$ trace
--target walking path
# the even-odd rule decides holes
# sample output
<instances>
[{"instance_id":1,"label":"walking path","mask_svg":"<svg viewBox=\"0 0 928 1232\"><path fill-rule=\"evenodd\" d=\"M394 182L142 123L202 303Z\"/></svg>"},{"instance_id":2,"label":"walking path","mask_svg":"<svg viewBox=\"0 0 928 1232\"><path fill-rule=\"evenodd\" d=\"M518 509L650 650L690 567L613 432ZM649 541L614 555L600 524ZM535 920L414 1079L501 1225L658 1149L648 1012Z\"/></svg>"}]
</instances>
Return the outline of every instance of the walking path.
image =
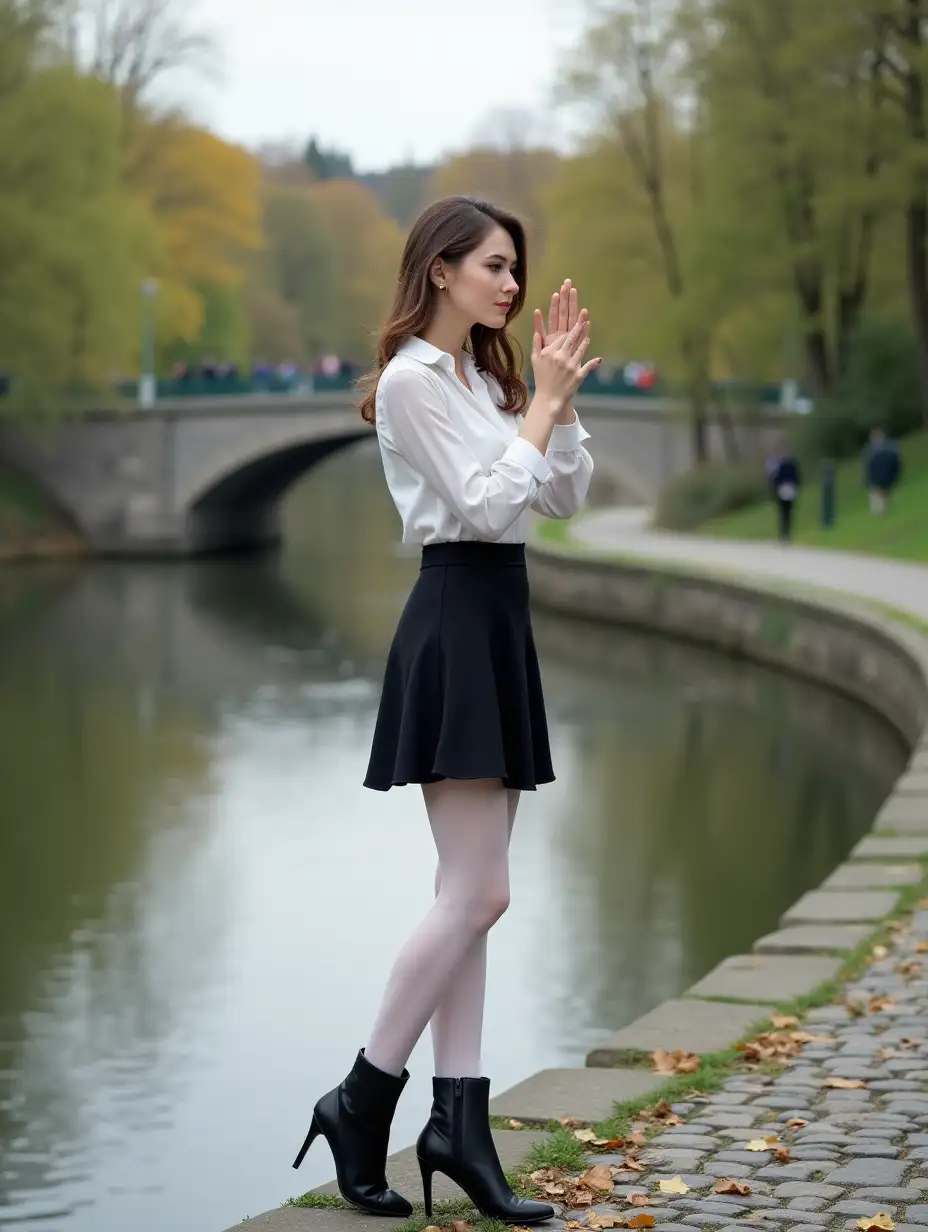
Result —
<instances>
[{"instance_id":1,"label":"walking path","mask_svg":"<svg viewBox=\"0 0 928 1232\"><path fill-rule=\"evenodd\" d=\"M572 540L597 550L734 571L744 575L764 576L824 587L885 604L928 620L928 566L850 553L752 541L729 541L655 531L648 528L648 510L615 508L592 511L572 526Z\"/></svg>"},{"instance_id":2,"label":"walking path","mask_svg":"<svg viewBox=\"0 0 928 1232\"><path fill-rule=\"evenodd\" d=\"M774 1020L774 1030L756 1042L756 1061L787 1055L784 1068L746 1067L713 1095L695 1093L630 1129L661 1129L640 1152L631 1140L608 1142L605 1155L589 1147L588 1169L535 1171L534 1178L560 1206L557 1220L543 1227L572 1229L655 1228L657 1232L689 1232L701 1228L781 1232L928 1232L928 898L886 946L874 947L871 969L845 989L840 1003L811 1011L797 1033L795 1021ZM782 1004L807 995L838 974L843 959L897 909L900 893L921 883L928 858L928 754L921 752L896 790L896 804L818 890L810 891L783 915L778 931L756 941L752 955L730 956L677 1000L666 1001L592 1050L585 1068L543 1071L493 1098L490 1112L517 1127L493 1130L504 1168L517 1167L533 1144L545 1145L548 1135L518 1125L572 1118L574 1124L602 1123L620 1101L649 1101L661 1079L647 1069L626 1067L630 1055L657 1049L704 1055L728 1049ZM650 531L643 510L614 509L592 512L573 527L573 542L593 550L827 588L887 605L928 621L928 567L791 546L699 539ZM390 1222L337 1208L287 1206L235 1225L279 1232L383 1232ZM395 1188L417 1202L419 1189L414 1147L391 1155L386 1173ZM449 1181L437 1177L439 1197L463 1197ZM444 1227L467 1212L435 1211L435 1223ZM404 1232L417 1232L427 1224L419 1209ZM332 1183L312 1197L338 1193Z\"/></svg>"}]
</instances>

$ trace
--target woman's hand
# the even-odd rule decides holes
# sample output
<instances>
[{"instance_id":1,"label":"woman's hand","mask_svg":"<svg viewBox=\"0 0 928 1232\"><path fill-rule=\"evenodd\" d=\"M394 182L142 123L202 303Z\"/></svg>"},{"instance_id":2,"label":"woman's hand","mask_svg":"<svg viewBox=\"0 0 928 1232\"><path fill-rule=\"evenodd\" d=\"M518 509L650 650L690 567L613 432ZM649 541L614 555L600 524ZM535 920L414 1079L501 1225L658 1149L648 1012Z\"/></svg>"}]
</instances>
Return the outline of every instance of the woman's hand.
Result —
<instances>
[{"instance_id":1,"label":"woman's hand","mask_svg":"<svg viewBox=\"0 0 928 1232\"><path fill-rule=\"evenodd\" d=\"M549 308L547 328L546 332L543 314L538 308L534 311L534 329L541 337L543 346L557 341L568 333L578 321L580 312L578 292L569 278L562 283L560 291L553 294Z\"/></svg>"},{"instance_id":2,"label":"woman's hand","mask_svg":"<svg viewBox=\"0 0 928 1232\"><path fill-rule=\"evenodd\" d=\"M583 359L590 343L588 314L583 308L571 330L558 334L553 342L537 329L534 333L532 351L536 399L540 398L555 415L559 415L569 404L586 375L602 361L598 357L584 364Z\"/></svg>"}]
</instances>

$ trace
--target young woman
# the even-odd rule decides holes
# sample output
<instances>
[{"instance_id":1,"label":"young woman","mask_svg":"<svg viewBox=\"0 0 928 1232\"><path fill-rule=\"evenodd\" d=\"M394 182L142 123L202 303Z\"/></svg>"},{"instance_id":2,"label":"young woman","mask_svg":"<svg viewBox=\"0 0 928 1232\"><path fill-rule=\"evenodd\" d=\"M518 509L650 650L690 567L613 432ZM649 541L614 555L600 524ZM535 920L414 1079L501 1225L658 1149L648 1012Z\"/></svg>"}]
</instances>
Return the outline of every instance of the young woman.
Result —
<instances>
[{"instance_id":1,"label":"young woman","mask_svg":"<svg viewBox=\"0 0 928 1232\"><path fill-rule=\"evenodd\" d=\"M426 1024L431 1023L435 1066L432 1113L417 1142L427 1215L431 1216L431 1176L438 1170L457 1182L484 1215L524 1226L553 1217L552 1206L516 1197L504 1178L489 1128L489 1079L480 1076L487 933L509 905L508 846L520 792L553 780L540 676L531 629L524 545L531 510L562 519L575 513L586 496L593 465L571 399L598 359L585 363L590 323L568 281L552 298L547 327L536 309L532 357L536 389L530 403L505 326L524 307L527 251L522 224L498 207L466 197L451 197L429 207L414 224L403 253L395 302L380 337L378 366L367 379L361 415L376 426L387 483L402 520L404 542L422 545L420 574L402 614L388 658L365 786L378 790L420 783L439 860L434 904L395 961L372 1033L344 1082L320 1099L294 1168L320 1132L330 1143L342 1196L367 1211L404 1217L412 1211L408 1201L387 1187L385 1168L391 1120L408 1075L405 1065Z\"/></svg>"}]
</instances>

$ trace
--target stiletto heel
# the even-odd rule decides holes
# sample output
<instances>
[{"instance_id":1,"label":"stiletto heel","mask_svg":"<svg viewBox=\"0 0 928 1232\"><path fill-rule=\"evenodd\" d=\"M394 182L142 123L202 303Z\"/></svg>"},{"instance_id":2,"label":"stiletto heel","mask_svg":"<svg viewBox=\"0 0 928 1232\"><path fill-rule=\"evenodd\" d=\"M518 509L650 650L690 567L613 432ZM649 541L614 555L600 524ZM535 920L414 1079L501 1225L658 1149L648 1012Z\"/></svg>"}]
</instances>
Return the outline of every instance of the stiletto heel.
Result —
<instances>
[{"instance_id":1,"label":"stiletto heel","mask_svg":"<svg viewBox=\"0 0 928 1232\"><path fill-rule=\"evenodd\" d=\"M315 1105L309 1132L292 1167L298 1168L316 1136L324 1136L332 1152L339 1191L349 1203L371 1214L405 1217L412 1215L412 1205L388 1186L385 1173L391 1124L399 1097L409 1077L407 1070L398 1076L381 1071L366 1060L363 1048L357 1056L354 1066L341 1084L323 1096Z\"/></svg>"},{"instance_id":2,"label":"stiletto heel","mask_svg":"<svg viewBox=\"0 0 928 1232\"><path fill-rule=\"evenodd\" d=\"M319 1124L314 1114L309 1130L302 1146L292 1166L295 1170L299 1168L309 1148L316 1137L322 1132Z\"/></svg>"},{"instance_id":3,"label":"stiletto heel","mask_svg":"<svg viewBox=\"0 0 928 1232\"><path fill-rule=\"evenodd\" d=\"M434 1171L434 1167L420 1157L419 1163L422 1180L425 1212L427 1218L431 1218L432 1212L432 1180Z\"/></svg>"},{"instance_id":4,"label":"stiletto heel","mask_svg":"<svg viewBox=\"0 0 928 1232\"><path fill-rule=\"evenodd\" d=\"M431 1115L416 1144L416 1151L422 1175L427 1217L431 1217L432 1175L437 1170L460 1187L482 1215L508 1224L527 1225L542 1223L553 1218L556 1212L550 1204L519 1197L511 1189L501 1166L489 1124L489 1079L466 1077L459 1078L434 1077L433 1082L433 1102Z\"/></svg>"}]
</instances>

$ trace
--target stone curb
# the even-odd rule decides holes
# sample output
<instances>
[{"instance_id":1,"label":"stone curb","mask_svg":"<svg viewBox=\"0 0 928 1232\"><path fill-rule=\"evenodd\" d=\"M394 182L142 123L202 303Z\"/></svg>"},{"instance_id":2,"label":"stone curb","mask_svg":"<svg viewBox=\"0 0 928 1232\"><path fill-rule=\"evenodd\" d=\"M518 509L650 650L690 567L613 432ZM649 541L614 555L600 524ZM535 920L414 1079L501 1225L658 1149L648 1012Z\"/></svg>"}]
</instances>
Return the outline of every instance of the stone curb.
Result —
<instances>
[{"instance_id":1,"label":"stone curb","mask_svg":"<svg viewBox=\"0 0 928 1232\"><path fill-rule=\"evenodd\" d=\"M865 940L897 906L900 889L921 879L917 859L928 859L928 638L873 607L828 591L794 590L772 578L748 578L664 561L652 562L535 541L529 547L532 592L536 603L559 613L661 631L775 666L849 694L875 709L901 732L913 751L907 768L883 805L869 833L816 890L807 893L781 916L780 930L756 941L753 954L729 956L678 999L664 1002L589 1051L585 1069L541 1071L492 1099L493 1115L542 1122L570 1115L581 1121L604 1121L617 1100L644 1099L665 1080L649 1070L621 1068L627 1053L678 1049L701 1054L729 1049L769 1015L771 1005L806 995L838 972L844 954ZM384 1221L341 1210L284 1207L240 1222L235 1228L258 1227L270 1232L328 1232L333 1228L383 1228ZM514 1166L543 1134L515 1130L493 1132L504 1167ZM414 1147L390 1156L387 1175L400 1187L416 1193ZM311 1192L337 1193L334 1181Z\"/></svg>"}]
</instances>

